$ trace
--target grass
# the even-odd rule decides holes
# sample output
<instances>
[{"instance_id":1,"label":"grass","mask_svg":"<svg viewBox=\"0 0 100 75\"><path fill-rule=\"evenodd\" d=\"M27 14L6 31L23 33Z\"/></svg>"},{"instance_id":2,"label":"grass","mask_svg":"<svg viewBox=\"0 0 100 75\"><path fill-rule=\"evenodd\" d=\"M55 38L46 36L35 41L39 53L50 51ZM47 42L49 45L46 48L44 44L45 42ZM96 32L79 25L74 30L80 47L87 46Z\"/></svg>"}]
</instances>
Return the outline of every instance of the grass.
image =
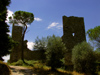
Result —
<instances>
[{"instance_id":1,"label":"grass","mask_svg":"<svg viewBox=\"0 0 100 75\"><path fill-rule=\"evenodd\" d=\"M31 61L24 60L27 62L25 63L32 64L32 66L27 65L22 62L22 60L20 60L18 61L10 64L8 65L18 66L22 66L26 67L30 69L33 69L34 73L38 73L42 75L71 75L69 71L68 73L66 70L66 72L62 69L57 69L57 71L56 72L52 72L51 69L51 67L46 66L45 63L41 63L41 61L37 61L29 60Z\"/></svg>"},{"instance_id":2,"label":"grass","mask_svg":"<svg viewBox=\"0 0 100 75\"><path fill-rule=\"evenodd\" d=\"M57 71L53 72L52 70L51 72L51 67L46 66L45 63L43 63L40 61L29 60L31 61L24 60L27 62L25 63L32 64L31 66L29 65L24 64L21 59L20 61L19 59L19 61L9 64L10 65L19 66L23 66L33 70L33 72L38 74L45 75L85 75L85 74L74 72L76 71L68 71L62 68L58 68ZM99 74L100 75L100 71Z\"/></svg>"}]
</instances>

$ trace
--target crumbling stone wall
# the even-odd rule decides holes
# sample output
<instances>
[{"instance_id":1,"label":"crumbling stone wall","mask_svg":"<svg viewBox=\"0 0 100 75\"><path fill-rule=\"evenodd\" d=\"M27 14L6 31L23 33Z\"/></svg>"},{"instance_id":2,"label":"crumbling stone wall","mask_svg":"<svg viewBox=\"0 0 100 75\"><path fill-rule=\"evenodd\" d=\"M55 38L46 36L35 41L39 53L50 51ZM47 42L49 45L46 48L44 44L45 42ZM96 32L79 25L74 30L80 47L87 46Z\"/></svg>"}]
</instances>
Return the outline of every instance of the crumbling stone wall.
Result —
<instances>
[{"instance_id":1,"label":"crumbling stone wall","mask_svg":"<svg viewBox=\"0 0 100 75\"><path fill-rule=\"evenodd\" d=\"M67 49L68 49L68 51L66 55L66 59L65 59L67 63L71 63L71 62L72 48L79 43L80 43L84 41L86 41L85 30L84 21L83 17L76 17L72 16L70 17L63 16L63 34L62 39L65 44Z\"/></svg>"},{"instance_id":2,"label":"crumbling stone wall","mask_svg":"<svg viewBox=\"0 0 100 75\"><path fill-rule=\"evenodd\" d=\"M20 58L21 60L21 51L22 53L21 48L21 44L22 40L21 42L22 32L22 27L18 26L14 26L13 24L12 33L12 39L17 42L18 42L18 45L13 48L11 53L10 56L10 63L18 61ZM27 42L29 41L25 40L24 43L24 59L29 60L45 60L45 55L43 50L33 51L29 50L27 47Z\"/></svg>"}]
</instances>

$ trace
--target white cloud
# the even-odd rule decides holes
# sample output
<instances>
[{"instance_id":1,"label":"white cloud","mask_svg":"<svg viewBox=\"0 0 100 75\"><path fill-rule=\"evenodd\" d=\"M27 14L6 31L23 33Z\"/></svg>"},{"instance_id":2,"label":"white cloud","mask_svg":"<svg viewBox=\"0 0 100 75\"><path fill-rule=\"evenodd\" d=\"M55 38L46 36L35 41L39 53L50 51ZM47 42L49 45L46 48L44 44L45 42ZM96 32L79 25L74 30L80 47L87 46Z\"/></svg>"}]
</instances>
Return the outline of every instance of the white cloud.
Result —
<instances>
[{"instance_id":1,"label":"white cloud","mask_svg":"<svg viewBox=\"0 0 100 75\"><path fill-rule=\"evenodd\" d=\"M47 28L48 29L55 28L60 29L64 26L60 25L58 22L54 22L50 24Z\"/></svg>"},{"instance_id":2,"label":"white cloud","mask_svg":"<svg viewBox=\"0 0 100 75\"><path fill-rule=\"evenodd\" d=\"M10 59L10 55L5 56L3 57L4 61L5 62L6 62Z\"/></svg>"},{"instance_id":3,"label":"white cloud","mask_svg":"<svg viewBox=\"0 0 100 75\"><path fill-rule=\"evenodd\" d=\"M50 24L47 28L48 29L52 28L58 25L59 23L54 22Z\"/></svg>"},{"instance_id":4,"label":"white cloud","mask_svg":"<svg viewBox=\"0 0 100 75\"><path fill-rule=\"evenodd\" d=\"M13 35L9 32L6 33L10 36Z\"/></svg>"},{"instance_id":5,"label":"white cloud","mask_svg":"<svg viewBox=\"0 0 100 75\"><path fill-rule=\"evenodd\" d=\"M59 25L55 28L60 29L64 26L60 25Z\"/></svg>"},{"instance_id":6,"label":"white cloud","mask_svg":"<svg viewBox=\"0 0 100 75\"><path fill-rule=\"evenodd\" d=\"M34 18L34 20L38 21L42 21L42 19L37 17L38 18Z\"/></svg>"},{"instance_id":7,"label":"white cloud","mask_svg":"<svg viewBox=\"0 0 100 75\"><path fill-rule=\"evenodd\" d=\"M8 12L7 15L6 22L9 23L9 17L12 16L13 12L9 10L6 11Z\"/></svg>"},{"instance_id":8,"label":"white cloud","mask_svg":"<svg viewBox=\"0 0 100 75\"><path fill-rule=\"evenodd\" d=\"M27 42L28 48L31 50L33 50L33 48L35 44L36 43L31 42Z\"/></svg>"}]
</instances>

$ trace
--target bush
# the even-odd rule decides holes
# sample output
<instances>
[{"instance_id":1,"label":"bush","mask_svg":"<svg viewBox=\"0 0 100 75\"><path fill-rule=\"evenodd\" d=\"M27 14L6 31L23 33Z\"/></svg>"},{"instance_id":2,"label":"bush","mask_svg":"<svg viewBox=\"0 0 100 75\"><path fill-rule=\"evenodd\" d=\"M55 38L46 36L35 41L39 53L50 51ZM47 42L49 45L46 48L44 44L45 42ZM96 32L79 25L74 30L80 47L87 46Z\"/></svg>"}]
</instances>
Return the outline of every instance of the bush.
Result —
<instances>
[{"instance_id":1,"label":"bush","mask_svg":"<svg viewBox=\"0 0 100 75\"><path fill-rule=\"evenodd\" d=\"M72 61L74 65L74 69L78 72L89 73L93 73L91 74L95 75L94 72L95 74L96 68L95 62L96 60L94 55L93 48L90 46L91 45L85 42L82 42L82 43L75 46L72 50Z\"/></svg>"},{"instance_id":2,"label":"bush","mask_svg":"<svg viewBox=\"0 0 100 75\"><path fill-rule=\"evenodd\" d=\"M95 50L96 62L100 62L100 48L98 48Z\"/></svg>"},{"instance_id":3,"label":"bush","mask_svg":"<svg viewBox=\"0 0 100 75\"><path fill-rule=\"evenodd\" d=\"M66 48L62 41L63 40L59 37L56 37L54 34L52 37L51 35L48 39L47 49L45 53L46 53L47 63L48 66L51 66L51 70L55 70L55 68L61 67L62 63L63 63L61 59L65 58L64 57L65 52L66 54Z\"/></svg>"},{"instance_id":4,"label":"bush","mask_svg":"<svg viewBox=\"0 0 100 75\"><path fill-rule=\"evenodd\" d=\"M0 62L0 75L11 75L11 71L9 67L5 62L4 64L1 60Z\"/></svg>"}]
</instances>

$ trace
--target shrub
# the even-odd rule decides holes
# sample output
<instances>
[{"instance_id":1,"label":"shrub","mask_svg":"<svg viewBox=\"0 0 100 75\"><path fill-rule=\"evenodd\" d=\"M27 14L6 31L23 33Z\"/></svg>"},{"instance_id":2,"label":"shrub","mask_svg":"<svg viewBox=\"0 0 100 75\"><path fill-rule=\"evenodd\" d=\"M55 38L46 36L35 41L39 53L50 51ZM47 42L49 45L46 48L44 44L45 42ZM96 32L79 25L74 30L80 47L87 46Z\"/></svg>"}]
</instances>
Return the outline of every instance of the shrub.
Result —
<instances>
[{"instance_id":1,"label":"shrub","mask_svg":"<svg viewBox=\"0 0 100 75\"><path fill-rule=\"evenodd\" d=\"M0 62L0 75L11 75L11 71L9 67L5 62L4 64L1 60Z\"/></svg>"},{"instance_id":2,"label":"shrub","mask_svg":"<svg viewBox=\"0 0 100 75\"><path fill-rule=\"evenodd\" d=\"M94 54L93 49L90 44L86 43L87 42L82 42L82 43L75 46L72 50L72 61L74 65L74 69L78 72L91 73L94 75L96 74L94 74L96 69L95 60L96 62Z\"/></svg>"},{"instance_id":3,"label":"shrub","mask_svg":"<svg viewBox=\"0 0 100 75\"><path fill-rule=\"evenodd\" d=\"M46 53L47 63L48 66L51 66L51 70L55 70L55 68L57 68L61 66L63 62L60 60L64 58L64 54L66 53L66 48L62 41L63 40L59 37L56 37L54 34L52 37L51 35L48 39L47 49L45 53Z\"/></svg>"}]
</instances>

